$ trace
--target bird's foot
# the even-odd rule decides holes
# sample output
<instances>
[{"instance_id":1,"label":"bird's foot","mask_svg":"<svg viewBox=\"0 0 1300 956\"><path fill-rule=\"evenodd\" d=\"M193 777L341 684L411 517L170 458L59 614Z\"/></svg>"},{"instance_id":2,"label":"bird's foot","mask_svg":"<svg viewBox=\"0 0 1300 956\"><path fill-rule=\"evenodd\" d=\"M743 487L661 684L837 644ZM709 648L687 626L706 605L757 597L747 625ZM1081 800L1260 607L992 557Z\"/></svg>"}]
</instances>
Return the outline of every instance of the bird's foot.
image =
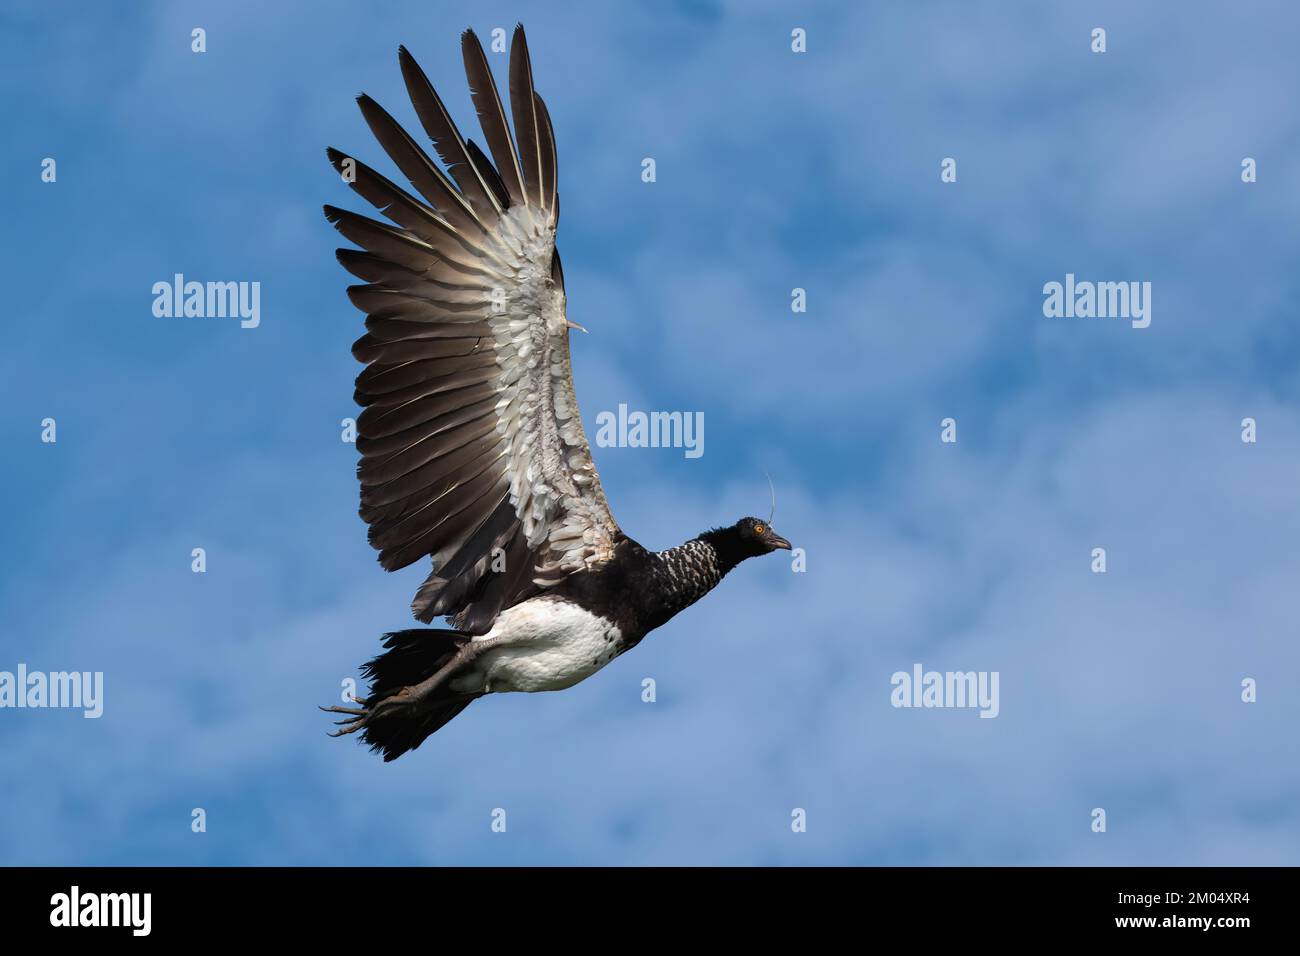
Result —
<instances>
[{"instance_id":1,"label":"bird's foot","mask_svg":"<svg viewBox=\"0 0 1300 956\"><path fill-rule=\"evenodd\" d=\"M403 687L394 693L370 704L371 698L363 700L349 694L350 699L361 706L354 708L334 706L320 708L324 712L344 714L348 719L338 721L339 731L331 732L331 736L341 736L353 733L364 728L377 718L390 715L419 705L429 700L435 699L444 701L477 697L481 694L448 694L440 690L457 670L472 660L484 650L492 646L493 642L481 641L461 648L451 659L425 680L417 684Z\"/></svg>"},{"instance_id":2,"label":"bird's foot","mask_svg":"<svg viewBox=\"0 0 1300 956\"><path fill-rule=\"evenodd\" d=\"M405 687L395 693L369 705L365 700L349 695L350 699L361 706L357 708L334 706L319 708L324 712L348 715L346 719L336 722L340 729L329 734L335 737L351 734L367 726L377 717L384 716L413 705L422 698L416 687Z\"/></svg>"}]
</instances>

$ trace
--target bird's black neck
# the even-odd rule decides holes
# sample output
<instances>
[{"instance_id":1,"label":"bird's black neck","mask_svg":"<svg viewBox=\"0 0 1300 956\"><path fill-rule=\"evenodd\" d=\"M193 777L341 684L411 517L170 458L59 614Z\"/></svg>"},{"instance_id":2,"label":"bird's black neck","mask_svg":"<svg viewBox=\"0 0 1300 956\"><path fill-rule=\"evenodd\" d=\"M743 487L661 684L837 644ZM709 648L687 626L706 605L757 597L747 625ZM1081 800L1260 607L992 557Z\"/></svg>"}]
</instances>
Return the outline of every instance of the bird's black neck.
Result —
<instances>
[{"instance_id":1,"label":"bird's black neck","mask_svg":"<svg viewBox=\"0 0 1300 956\"><path fill-rule=\"evenodd\" d=\"M734 529L725 528L709 531L676 547L653 554L657 566L653 585L655 609L650 622L651 627L657 627L704 596L721 582L725 575L751 554L747 552Z\"/></svg>"}]
</instances>

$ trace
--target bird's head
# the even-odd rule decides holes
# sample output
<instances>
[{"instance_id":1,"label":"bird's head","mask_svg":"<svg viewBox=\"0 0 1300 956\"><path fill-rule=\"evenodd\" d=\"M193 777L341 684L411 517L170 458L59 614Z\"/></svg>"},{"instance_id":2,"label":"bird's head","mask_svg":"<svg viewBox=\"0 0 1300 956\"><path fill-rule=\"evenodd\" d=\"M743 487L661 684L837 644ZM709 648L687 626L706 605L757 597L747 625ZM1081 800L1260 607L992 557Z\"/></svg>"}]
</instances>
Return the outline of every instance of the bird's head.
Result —
<instances>
[{"instance_id":1,"label":"bird's head","mask_svg":"<svg viewBox=\"0 0 1300 956\"><path fill-rule=\"evenodd\" d=\"M754 556L766 554L779 549L791 550L790 542L776 533L769 522L752 517L744 517L732 527L747 554Z\"/></svg>"}]
</instances>

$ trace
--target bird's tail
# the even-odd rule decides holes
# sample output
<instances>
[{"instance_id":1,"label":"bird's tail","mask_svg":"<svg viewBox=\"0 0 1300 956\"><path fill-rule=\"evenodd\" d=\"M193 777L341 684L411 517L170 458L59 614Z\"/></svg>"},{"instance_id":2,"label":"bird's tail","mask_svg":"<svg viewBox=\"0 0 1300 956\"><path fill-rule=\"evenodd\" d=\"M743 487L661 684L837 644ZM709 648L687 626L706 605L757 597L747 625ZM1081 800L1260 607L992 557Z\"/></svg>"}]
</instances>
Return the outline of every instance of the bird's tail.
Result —
<instances>
[{"instance_id":1,"label":"bird's tail","mask_svg":"<svg viewBox=\"0 0 1300 956\"><path fill-rule=\"evenodd\" d=\"M370 707L399 690L427 679L451 659L460 647L471 639L470 635L457 631L425 628L386 633L382 639L386 651L362 666L361 671L370 684L365 706ZM465 709L474 698L443 689L418 705L387 710L378 714L362 728L360 736L373 750L381 752L386 763L418 747L422 742Z\"/></svg>"}]
</instances>

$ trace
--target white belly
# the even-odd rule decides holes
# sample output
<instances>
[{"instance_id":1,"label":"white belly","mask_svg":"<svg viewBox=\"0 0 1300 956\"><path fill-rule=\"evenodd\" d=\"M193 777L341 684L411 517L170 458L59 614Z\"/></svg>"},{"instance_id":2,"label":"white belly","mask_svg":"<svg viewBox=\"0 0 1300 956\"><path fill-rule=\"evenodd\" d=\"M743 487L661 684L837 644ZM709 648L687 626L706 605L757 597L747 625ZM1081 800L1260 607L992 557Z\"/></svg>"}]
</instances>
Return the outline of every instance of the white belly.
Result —
<instances>
[{"instance_id":1,"label":"white belly","mask_svg":"<svg viewBox=\"0 0 1300 956\"><path fill-rule=\"evenodd\" d=\"M503 611L487 634L475 637L475 641L491 641L495 646L486 650L470 666L469 672L452 680L454 689L475 692L530 692L560 690L574 685L602 668L619 653L620 630L608 621L574 605L558 601L534 599Z\"/></svg>"}]
</instances>

